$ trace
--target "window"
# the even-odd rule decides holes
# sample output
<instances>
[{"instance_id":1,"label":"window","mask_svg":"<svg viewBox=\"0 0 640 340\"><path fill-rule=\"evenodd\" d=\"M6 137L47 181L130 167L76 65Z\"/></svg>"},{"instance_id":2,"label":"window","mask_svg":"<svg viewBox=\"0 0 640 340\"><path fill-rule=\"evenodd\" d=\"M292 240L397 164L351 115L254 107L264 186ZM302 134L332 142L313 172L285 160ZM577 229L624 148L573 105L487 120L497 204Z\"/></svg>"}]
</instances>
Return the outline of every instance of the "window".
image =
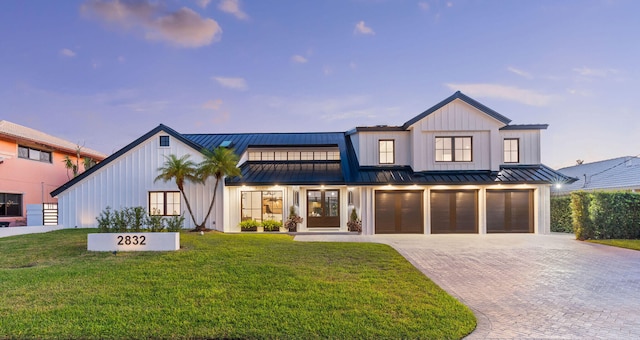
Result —
<instances>
[{"instance_id":1,"label":"window","mask_svg":"<svg viewBox=\"0 0 640 340\"><path fill-rule=\"evenodd\" d=\"M36 149L23 146L18 146L18 157L20 158L33 160L48 163L52 162L51 152Z\"/></svg>"},{"instance_id":2,"label":"window","mask_svg":"<svg viewBox=\"0 0 640 340\"><path fill-rule=\"evenodd\" d=\"M159 139L159 143L160 147L169 147L170 145L170 141L169 136L160 136Z\"/></svg>"},{"instance_id":3,"label":"window","mask_svg":"<svg viewBox=\"0 0 640 340\"><path fill-rule=\"evenodd\" d=\"M394 140L379 140L379 164L391 164L395 163L394 156Z\"/></svg>"},{"instance_id":4,"label":"window","mask_svg":"<svg viewBox=\"0 0 640 340\"><path fill-rule=\"evenodd\" d=\"M149 215L172 216L176 216L181 214L180 192L149 192Z\"/></svg>"},{"instance_id":5,"label":"window","mask_svg":"<svg viewBox=\"0 0 640 340\"><path fill-rule=\"evenodd\" d=\"M515 138L508 138L504 140L504 163L519 163L519 139Z\"/></svg>"},{"instance_id":6,"label":"window","mask_svg":"<svg viewBox=\"0 0 640 340\"><path fill-rule=\"evenodd\" d=\"M252 219L257 221L274 220L281 222L283 221L283 215L282 204L283 195L282 191L243 191L241 194L241 217L242 221Z\"/></svg>"},{"instance_id":7,"label":"window","mask_svg":"<svg viewBox=\"0 0 640 340\"><path fill-rule=\"evenodd\" d=\"M22 194L18 194L0 193L0 216L4 217L13 216L22 216L23 209L22 206Z\"/></svg>"},{"instance_id":8,"label":"window","mask_svg":"<svg viewBox=\"0 0 640 340\"><path fill-rule=\"evenodd\" d=\"M251 161L325 161L331 161L340 160L340 151L289 151L285 150L283 151L252 151L248 152L248 160Z\"/></svg>"},{"instance_id":9,"label":"window","mask_svg":"<svg viewBox=\"0 0 640 340\"><path fill-rule=\"evenodd\" d=\"M435 149L436 153L436 162L468 162L472 161L472 137L436 137Z\"/></svg>"}]
</instances>

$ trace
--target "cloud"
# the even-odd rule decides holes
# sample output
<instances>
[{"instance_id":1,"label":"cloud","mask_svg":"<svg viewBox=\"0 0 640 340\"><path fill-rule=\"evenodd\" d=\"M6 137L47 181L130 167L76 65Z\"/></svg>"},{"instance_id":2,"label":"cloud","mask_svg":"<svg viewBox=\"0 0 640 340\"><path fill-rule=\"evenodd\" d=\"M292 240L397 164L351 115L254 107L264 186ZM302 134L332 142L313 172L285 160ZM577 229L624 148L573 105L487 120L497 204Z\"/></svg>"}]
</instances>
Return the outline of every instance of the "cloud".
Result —
<instances>
[{"instance_id":1,"label":"cloud","mask_svg":"<svg viewBox=\"0 0 640 340\"><path fill-rule=\"evenodd\" d=\"M450 83L445 85L452 90L459 90L473 97L483 97L496 98L518 102L532 106L545 106L551 101L552 97L548 95L541 94L531 90L521 89L516 87L493 84L454 84Z\"/></svg>"},{"instance_id":2,"label":"cloud","mask_svg":"<svg viewBox=\"0 0 640 340\"><path fill-rule=\"evenodd\" d=\"M426 11L427 11L430 9L430 5L427 2L421 1L419 3L418 1L418 6L421 10Z\"/></svg>"},{"instance_id":3,"label":"cloud","mask_svg":"<svg viewBox=\"0 0 640 340\"><path fill-rule=\"evenodd\" d=\"M223 102L221 99L217 99L215 100L210 100L202 104L202 108L210 110L218 110L221 106Z\"/></svg>"},{"instance_id":4,"label":"cloud","mask_svg":"<svg viewBox=\"0 0 640 340\"><path fill-rule=\"evenodd\" d=\"M354 34L360 35L358 34L365 35L375 35L375 33L371 27L366 26L366 25L364 21L359 21L355 26L354 30Z\"/></svg>"},{"instance_id":5,"label":"cloud","mask_svg":"<svg viewBox=\"0 0 640 340\"><path fill-rule=\"evenodd\" d=\"M70 49L64 48L59 51L60 55L71 58L76 56L76 53Z\"/></svg>"},{"instance_id":6,"label":"cloud","mask_svg":"<svg viewBox=\"0 0 640 340\"><path fill-rule=\"evenodd\" d=\"M206 8L210 4L211 0L196 0L197 5L202 8Z\"/></svg>"},{"instance_id":7,"label":"cloud","mask_svg":"<svg viewBox=\"0 0 640 340\"><path fill-rule=\"evenodd\" d=\"M222 11L233 15L237 18L241 20L246 20L249 18L247 14L243 11L240 8L240 1L238 0L222 0L219 5L218 8Z\"/></svg>"},{"instance_id":8,"label":"cloud","mask_svg":"<svg viewBox=\"0 0 640 340\"><path fill-rule=\"evenodd\" d=\"M203 18L191 9L183 7L173 12L167 12L161 5L145 1L103 0L91 0L81 6L81 13L90 16L94 16L103 21L126 30L137 29L141 30L144 36L148 40L164 41L178 47L194 48L208 45L219 40L222 30L215 20L208 18Z\"/></svg>"},{"instance_id":9,"label":"cloud","mask_svg":"<svg viewBox=\"0 0 640 340\"><path fill-rule=\"evenodd\" d=\"M529 79L533 78L531 74L525 71L518 69L514 67L509 66L507 69L509 71L515 74L525 78Z\"/></svg>"},{"instance_id":10,"label":"cloud","mask_svg":"<svg viewBox=\"0 0 640 340\"><path fill-rule=\"evenodd\" d=\"M324 75L327 76L332 74L333 72L333 68L331 66L327 65L325 65L322 70Z\"/></svg>"},{"instance_id":11,"label":"cloud","mask_svg":"<svg viewBox=\"0 0 640 340\"><path fill-rule=\"evenodd\" d=\"M292 61L296 63L306 63L308 61L307 58L304 57L300 55L293 55L291 58Z\"/></svg>"},{"instance_id":12,"label":"cloud","mask_svg":"<svg viewBox=\"0 0 640 340\"><path fill-rule=\"evenodd\" d=\"M239 90L243 91L248 89L245 79L241 78L225 77L214 77L212 78L218 82L218 83L224 87L232 89Z\"/></svg>"},{"instance_id":13,"label":"cloud","mask_svg":"<svg viewBox=\"0 0 640 340\"><path fill-rule=\"evenodd\" d=\"M574 68L573 71L577 73L581 76L588 77L606 77L610 75L618 74L619 72L618 70L614 69L595 69L584 67L580 68Z\"/></svg>"}]
</instances>

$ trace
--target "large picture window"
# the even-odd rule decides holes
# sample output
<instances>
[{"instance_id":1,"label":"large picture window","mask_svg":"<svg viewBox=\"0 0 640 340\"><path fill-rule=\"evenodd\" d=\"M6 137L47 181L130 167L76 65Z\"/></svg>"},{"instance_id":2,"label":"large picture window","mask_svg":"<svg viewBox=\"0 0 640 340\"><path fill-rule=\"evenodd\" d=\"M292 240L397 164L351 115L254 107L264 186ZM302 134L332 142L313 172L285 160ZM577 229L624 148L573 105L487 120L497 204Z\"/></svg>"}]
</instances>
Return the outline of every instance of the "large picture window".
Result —
<instances>
[{"instance_id":1,"label":"large picture window","mask_svg":"<svg viewBox=\"0 0 640 340\"><path fill-rule=\"evenodd\" d=\"M379 164L391 164L395 163L394 156L394 140L379 140Z\"/></svg>"},{"instance_id":2,"label":"large picture window","mask_svg":"<svg viewBox=\"0 0 640 340\"><path fill-rule=\"evenodd\" d=\"M20 158L33 160L48 163L52 163L52 156L51 152L27 147L23 146L18 146L18 157Z\"/></svg>"},{"instance_id":3,"label":"large picture window","mask_svg":"<svg viewBox=\"0 0 640 340\"><path fill-rule=\"evenodd\" d=\"M261 222L265 220L275 220L283 223L283 195L282 191L243 191L241 194L241 217L243 221L252 219Z\"/></svg>"},{"instance_id":4,"label":"large picture window","mask_svg":"<svg viewBox=\"0 0 640 340\"><path fill-rule=\"evenodd\" d=\"M149 192L149 215L172 216L176 216L181 214L180 192Z\"/></svg>"},{"instance_id":5,"label":"large picture window","mask_svg":"<svg viewBox=\"0 0 640 340\"><path fill-rule=\"evenodd\" d=\"M7 217L22 216L23 212L22 203L22 194L0 193L0 216Z\"/></svg>"},{"instance_id":6,"label":"large picture window","mask_svg":"<svg viewBox=\"0 0 640 340\"><path fill-rule=\"evenodd\" d=\"M504 139L504 163L519 163L519 139L515 138Z\"/></svg>"},{"instance_id":7,"label":"large picture window","mask_svg":"<svg viewBox=\"0 0 640 340\"><path fill-rule=\"evenodd\" d=\"M435 142L436 162L472 162L472 137L436 137Z\"/></svg>"}]
</instances>

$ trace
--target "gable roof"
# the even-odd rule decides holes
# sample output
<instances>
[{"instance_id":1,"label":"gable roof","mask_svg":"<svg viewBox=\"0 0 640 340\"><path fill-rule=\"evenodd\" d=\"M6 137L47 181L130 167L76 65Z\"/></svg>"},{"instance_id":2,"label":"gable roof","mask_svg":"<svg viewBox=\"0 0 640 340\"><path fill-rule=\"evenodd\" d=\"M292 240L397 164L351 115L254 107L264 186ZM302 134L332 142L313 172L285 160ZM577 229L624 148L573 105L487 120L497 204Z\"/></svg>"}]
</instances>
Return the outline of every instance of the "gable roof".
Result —
<instances>
[{"instance_id":1,"label":"gable roof","mask_svg":"<svg viewBox=\"0 0 640 340\"><path fill-rule=\"evenodd\" d=\"M78 145L69 141L45 133L37 130L4 120L0 120L0 135L19 141L26 141L40 144L71 154L76 154L76 149ZM107 155L93 149L81 147L81 156L88 156L97 160L101 160L107 157Z\"/></svg>"},{"instance_id":2,"label":"gable roof","mask_svg":"<svg viewBox=\"0 0 640 340\"><path fill-rule=\"evenodd\" d=\"M459 91L457 91L452 95L415 117L404 123L402 126L403 129L406 129L417 122L457 99L459 99L472 106L484 113L497 120L507 125L511 122L511 120L477 101L465 95Z\"/></svg>"},{"instance_id":3,"label":"gable roof","mask_svg":"<svg viewBox=\"0 0 640 340\"><path fill-rule=\"evenodd\" d=\"M174 130L162 124L161 124L145 134L94 166L64 184L51 192L51 196L54 197L60 194L80 181L118 158L122 155L134 148L158 133L162 131L179 140L199 152L202 150L202 147L185 138Z\"/></svg>"},{"instance_id":4,"label":"gable roof","mask_svg":"<svg viewBox=\"0 0 640 340\"><path fill-rule=\"evenodd\" d=\"M640 189L640 158L637 156L625 156L601 161L572 166L559 169L558 171L572 177L576 177L577 181L569 185L564 185L559 188L552 188L552 192L559 195L568 194L573 191L582 190L619 190Z\"/></svg>"}]
</instances>

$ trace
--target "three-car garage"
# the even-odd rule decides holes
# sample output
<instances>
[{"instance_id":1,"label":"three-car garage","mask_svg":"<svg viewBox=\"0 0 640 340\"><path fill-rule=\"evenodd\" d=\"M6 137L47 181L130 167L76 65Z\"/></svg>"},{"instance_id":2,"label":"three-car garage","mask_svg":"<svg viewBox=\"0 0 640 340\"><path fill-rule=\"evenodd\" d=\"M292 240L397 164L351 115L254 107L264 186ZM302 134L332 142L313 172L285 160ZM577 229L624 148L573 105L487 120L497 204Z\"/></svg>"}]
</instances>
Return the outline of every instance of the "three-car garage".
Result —
<instances>
[{"instance_id":1,"label":"three-car garage","mask_svg":"<svg viewBox=\"0 0 640 340\"><path fill-rule=\"evenodd\" d=\"M477 188L464 190L429 190L427 194L429 203L425 204L425 190L375 190L375 234L403 234L408 233L425 234L425 215L429 220L431 234L445 234L460 233L475 234L479 233L480 220L481 216L480 209L484 208L484 216L486 220L486 233L534 233L534 190L528 189L485 190L482 196Z\"/></svg>"}]
</instances>

